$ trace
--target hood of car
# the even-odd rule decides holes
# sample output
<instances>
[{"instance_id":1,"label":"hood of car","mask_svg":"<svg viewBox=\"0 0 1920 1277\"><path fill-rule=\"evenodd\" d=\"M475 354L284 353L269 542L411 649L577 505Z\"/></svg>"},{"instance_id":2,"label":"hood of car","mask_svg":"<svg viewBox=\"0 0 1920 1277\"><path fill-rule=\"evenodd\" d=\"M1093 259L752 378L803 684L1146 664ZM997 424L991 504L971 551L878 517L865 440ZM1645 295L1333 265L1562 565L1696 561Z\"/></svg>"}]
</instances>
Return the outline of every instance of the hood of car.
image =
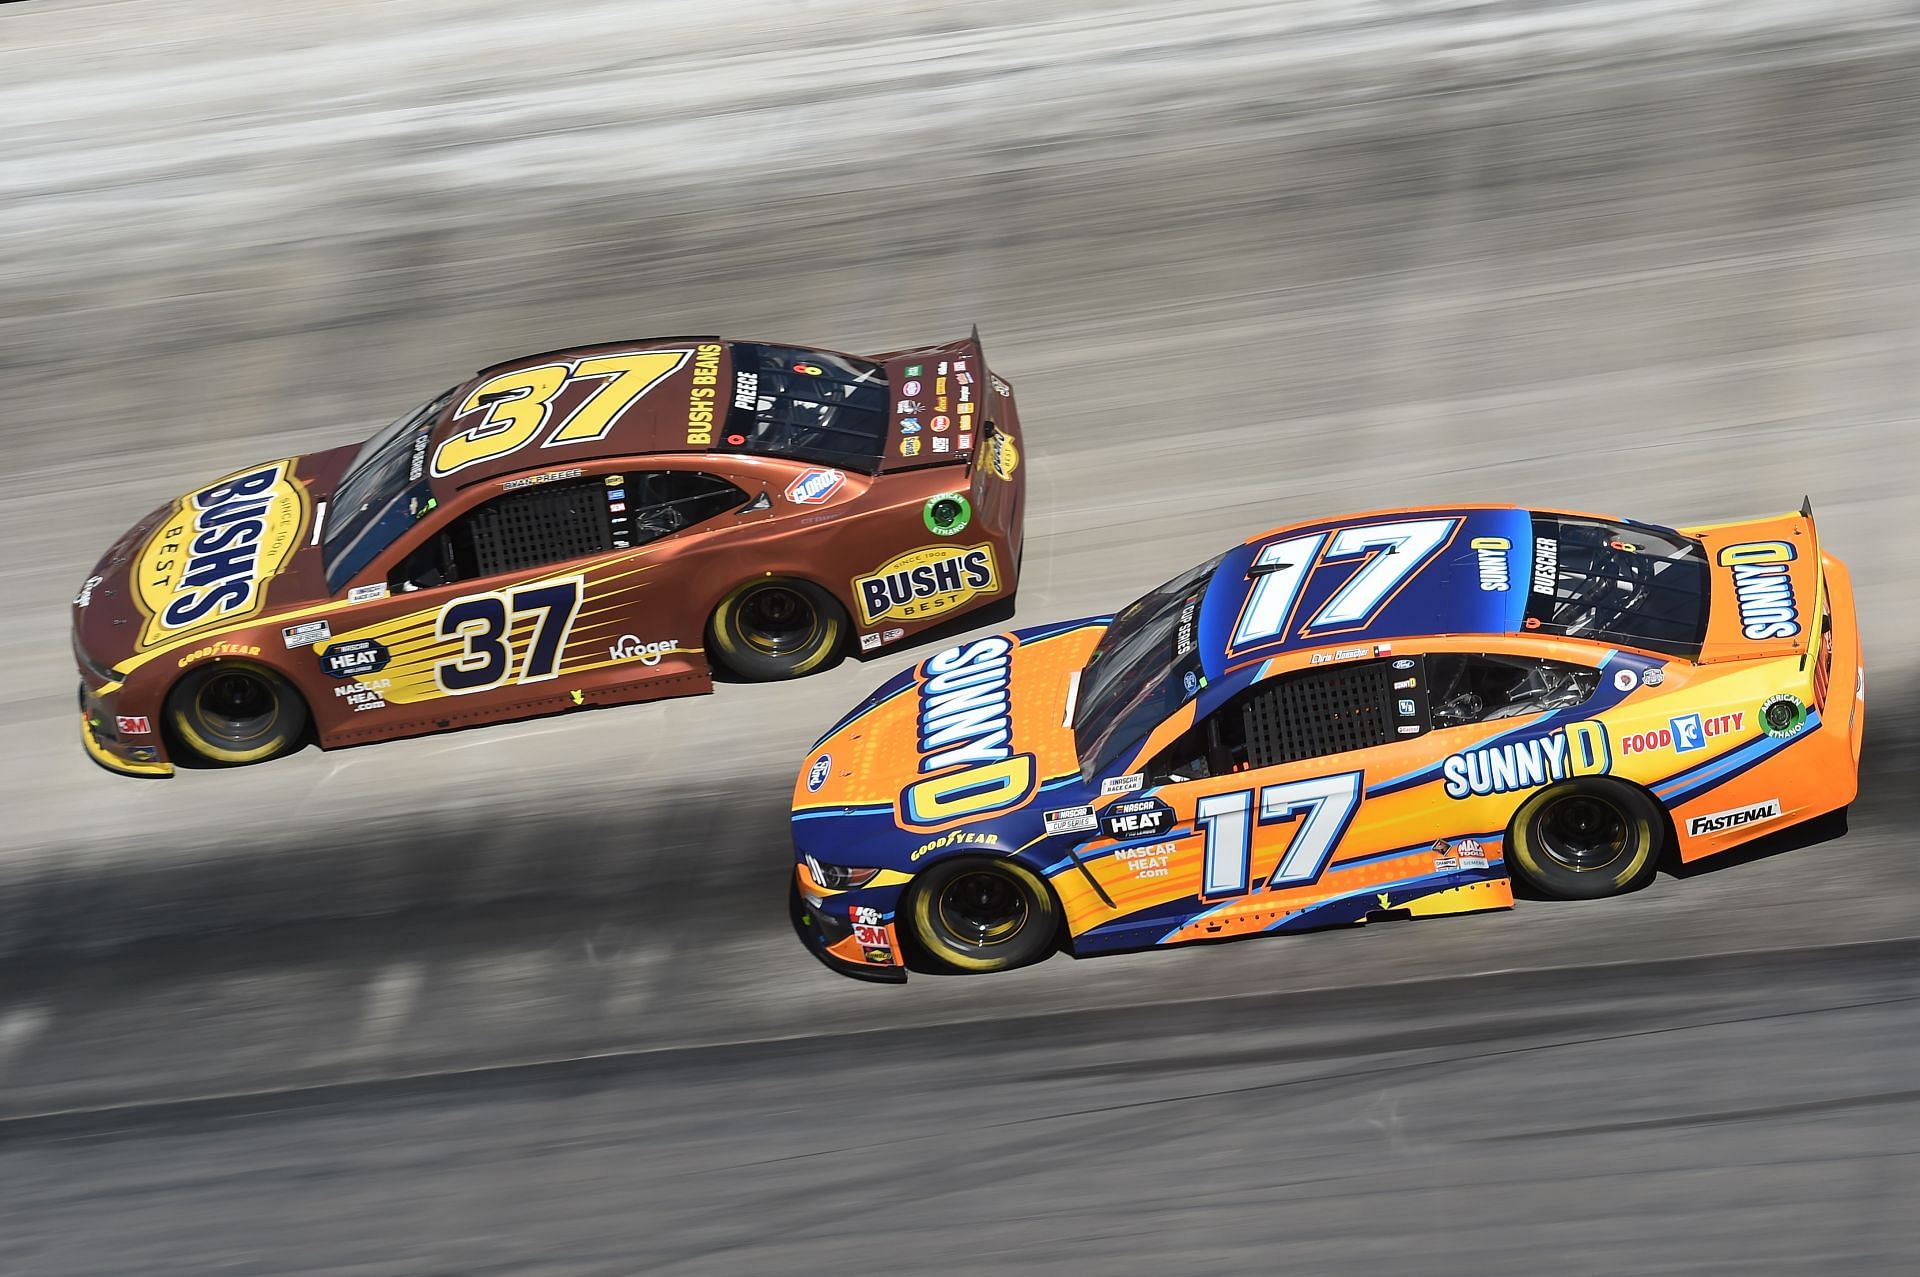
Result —
<instances>
[{"instance_id":1,"label":"hood of car","mask_svg":"<svg viewBox=\"0 0 1920 1277\"><path fill-rule=\"evenodd\" d=\"M793 789L794 835L799 851L833 863L908 868L934 849L965 846L1013 852L1045 835L1049 812L1085 805L1090 785L1082 780L1068 715L1074 681L1104 629L1105 617L1019 630L968 640L927 657L883 685L830 731L810 752Z\"/></svg>"},{"instance_id":2,"label":"hood of car","mask_svg":"<svg viewBox=\"0 0 1920 1277\"><path fill-rule=\"evenodd\" d=\"M151 512L116 540L82 583L73 603L74 644L92 664L108 668L263 615L270 603L277 608L325 596L316 538L316 518L351 448L265 462L225 475Z\"/></svg>"}]
</instances>

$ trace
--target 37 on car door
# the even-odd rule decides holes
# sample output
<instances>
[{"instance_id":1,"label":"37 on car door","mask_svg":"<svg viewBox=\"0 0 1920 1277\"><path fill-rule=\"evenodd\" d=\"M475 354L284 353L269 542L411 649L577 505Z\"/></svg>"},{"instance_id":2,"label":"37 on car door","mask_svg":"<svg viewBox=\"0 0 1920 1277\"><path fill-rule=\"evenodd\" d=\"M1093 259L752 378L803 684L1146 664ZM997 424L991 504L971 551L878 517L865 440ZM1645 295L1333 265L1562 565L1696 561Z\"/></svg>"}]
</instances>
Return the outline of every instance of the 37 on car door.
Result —
<instances>
[{"instance_id":1,"label":"37 on car door","mask_svg":"<svg viewBox=\"0 0 1920 1277\"><path fill-rule=\"evenodd\" d=\"M509 478L480 498L430 512L373 563L371 580L348 590L370 597L313 644L323 672L337 680L334 722L340 734L389 734L421 716L449 725L622 696L656 680L705 676L698 581L701 533L749 498L725 479L690 468Z\"/></svg>"}]
</instances>

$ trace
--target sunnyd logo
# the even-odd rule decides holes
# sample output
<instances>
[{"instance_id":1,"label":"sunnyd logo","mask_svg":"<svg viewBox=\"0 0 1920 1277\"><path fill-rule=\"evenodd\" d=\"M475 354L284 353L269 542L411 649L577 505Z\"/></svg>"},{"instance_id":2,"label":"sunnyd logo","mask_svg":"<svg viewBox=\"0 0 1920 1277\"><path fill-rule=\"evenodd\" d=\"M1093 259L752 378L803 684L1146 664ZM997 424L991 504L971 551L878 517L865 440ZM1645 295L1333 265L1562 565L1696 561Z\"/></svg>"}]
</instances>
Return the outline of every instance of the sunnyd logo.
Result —
<instances>
[{"instance_id":1,"label":"sunnyd logo","mask_svg":"<svg viewBox=\"0 0 1920 1277\"><path fill-rule=\"evenodd\" d=\"M1547 735L1482 747L1451 755L1441 764L1447 795L1456 799L1534 788L1572 776L1604 774L1610 770L1610 754L1606 730L1599 722L1587 721L1572 723Z\"/></svg>"},{"instance_id":2,"label":"sunnyd logo","mask_svg":"<svg viewBox=\"0 0 1920 1277\"><path fill-rule=\"evenodd\" d=\"M852 583L860 604L862 627L869 627L885 619L919 620L951 611L980 594L998 588L991 545L983 544L971 547L935 546L916 549L901 555Z\"/></svg>"},{"instance_id":3,"label":"sunnyd logo","mask_svg":"<svg viewBox=\"0 0 1920 1277\"><path fill-rule=\"evenodd\" d=\"M228 477L181 500L167 521L149 538L136 563L134 580L137 599L148 619L141 638L141 647L157 644L181 631L252 615L262 603L262 583L282 568L299 543L307 514L305 490L292 479L293 462L282 461Z\"/></svg>"},{"instance_id":4,"label":"sunnyd logo","mask_svg":"<svg viewBox=\"0 0 1920 1277\"><path fill-rule=\"evenodd\" d=\"M1789 565L1796 556L1795 546L1783 541L1734 544L1720 549L1717 558L1719 564L1732 570L1736 603L1744 637L1753 640L1793 637L1801 632Z\"/></svg>"},{"instance_id":5,"label":"sunnyd logo","mask_svg":"<svg viewBox=\"0 0 1920 1277\"><path fill-rule=\"evenodd\" d=\"M917 742L918 770L924 774L937 773L906 788L901 795L901 823L923 827L1020 805L1033 790L1036 763L1032 754L1015 754L1011 748L1010 667L1015 640L999 635L942 651L925 661L918 690Z\"/></svg>"},{"instance_id":6,"label":"sunnyd logo","mask_svg":"<svg viewBox=\"0 0 1920 1277\"><path fill-rule=\"evenodd\" d=\"M637 660L645 666L656 666L665 655L677 649L677 640L672 639L643 643L635 635L623 635L609 649L610 658L616 660Z\"/></svg>"}]
</instances>

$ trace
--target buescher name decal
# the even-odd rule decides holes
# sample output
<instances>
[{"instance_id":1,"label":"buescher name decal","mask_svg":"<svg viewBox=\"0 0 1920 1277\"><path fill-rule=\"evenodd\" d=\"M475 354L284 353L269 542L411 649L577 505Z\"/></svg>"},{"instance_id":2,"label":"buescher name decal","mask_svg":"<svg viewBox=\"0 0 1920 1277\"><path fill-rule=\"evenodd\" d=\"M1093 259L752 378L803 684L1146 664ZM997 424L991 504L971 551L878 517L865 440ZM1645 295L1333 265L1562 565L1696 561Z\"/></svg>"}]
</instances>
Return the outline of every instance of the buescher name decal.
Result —
<instances>
[{"instance_id":1,"label":"buescher name decal","mask_svg":"<svg viewBox=\"0 0 1920 1277\"><path fill-rule=\"evenodd\" d=\"M282 569L299 544L307 522L306 492L293 478L293 461L280 461L227 477L181 500L162 526L150 536L133 567L136 598L147 619L139 645L146 648L207 625L241 619L256 613L262 605L265 581Z\"/></svg>"}]
</instances>

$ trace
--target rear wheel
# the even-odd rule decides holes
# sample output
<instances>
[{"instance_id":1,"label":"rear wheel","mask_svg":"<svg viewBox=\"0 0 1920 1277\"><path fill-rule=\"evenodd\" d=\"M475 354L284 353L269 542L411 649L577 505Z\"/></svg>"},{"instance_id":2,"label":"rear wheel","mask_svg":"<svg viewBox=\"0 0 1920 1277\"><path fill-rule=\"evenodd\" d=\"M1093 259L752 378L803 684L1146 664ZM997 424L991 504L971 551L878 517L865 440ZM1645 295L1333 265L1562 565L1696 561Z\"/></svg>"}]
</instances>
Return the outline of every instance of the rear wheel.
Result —
<instances>
[{"instance_id":1,"label":"rear wheel","mask_svg":"<svg viewBox=\"0 0 1920 1277\"><path fill-rule=\"evenodd\" d=\"M1549 787L1531 796L1516 813L1509 831L1507 857L1511 871L1542 894L1559 899L1596 899L1638 889L1653 878L1666 839L1666 822L1658 806L1642 790L1615 780L1584 778Z\"/></svg>"},{"instance_id":2,"label":"rear wheel","mask_svg":"<svg viewBox=\"0 0 1920 1277\"><path fill-rule=\"evenodd\" d=\"M1048 955L1056 943L1059 914L1050 891L1040 878L1024 866L1011 861L963 858L939 863L919 875L906 915L910 934L924 952L942 966L965 972L993 972L1028 964Z\"/></svg>"},{"instance_id":3,"label":"rear wheel","mask_svg":"<svg viewBox=\"0 0 1920 1277\"><path fill-rule=\"evenodd\" d=\"M166 722L177 742L205 762L227 767L266 760L297 745L308 723L308 709L298 692L280 675L264 667L242 662L222 662L198 667L178 681L166 699Z\"/></svg>"},{"instance_id":4,"label":"rear wheel","mask_svg":"<svg viewBox=\"0 0 1920 1277\"><path fill-rule=\"evenodd\" d=\"M715 611L710 627L712 647L726 667L743 678L765 681L800 677L826 667L840 654L850 627L844 610L826 590L803 580L770 577L743 584L728 595Z\"/></svg>"}]
</instances>

